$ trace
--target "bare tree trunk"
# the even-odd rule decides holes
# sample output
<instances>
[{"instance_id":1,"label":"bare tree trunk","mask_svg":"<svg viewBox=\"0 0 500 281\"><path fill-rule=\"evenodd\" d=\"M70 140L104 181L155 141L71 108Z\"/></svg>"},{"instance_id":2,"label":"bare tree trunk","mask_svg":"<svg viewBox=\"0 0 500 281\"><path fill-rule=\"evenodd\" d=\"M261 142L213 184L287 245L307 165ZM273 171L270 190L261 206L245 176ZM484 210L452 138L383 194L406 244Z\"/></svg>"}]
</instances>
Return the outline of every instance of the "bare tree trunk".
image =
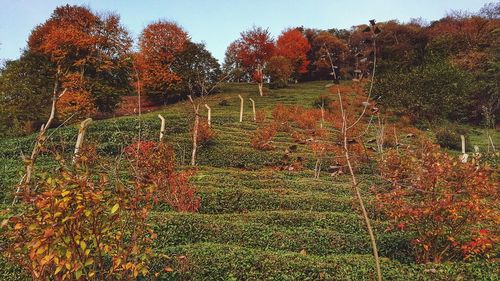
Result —
<instances>
[{"instance_id":1,"label":"bare tree trunk","mask_svg":"<svg viewBox=\"0 0 500 281\"><path fill-rule=\"evenodd\" d=\"M25 188L29 189L28 184L30 183L32 176L35 163L46 140L46 133L48 129L51 125L55 117L57 100L67 92L65 88L62 93L58 96L59 86L59 76L61 72L60 68L58 68L54 85L52 99L51 112L49 117L46 123L42 125L39 133L36 138L34 146L31 155L29 159L23 159L25 163L25 172L18 184L14 198L12 203L13 205L17 203L18 196L22 189Z\"/></svg>"},{"instance_id":2,"label":"bare tree trunk","mask_svg":"<svg viewBox=\"0 0 500 281\"><path fill-rule=\"evenodd\" d=\"M83 142L87 128L90 124L92 122L92 118L88 118L81 122L77 139L75 146L75 148L72 162L73 162L74 165L77 161L79 157L79 153L81 148L83 144Z\"/></svg>"},{"instance_id":3,"label":"bare tree trunk","mask_svg":"<svg viewBox=\"0 0 500 281\"><path fill-rule=\"evenodd\" d=\"M159 119L160 117L161 123L159 139L160 143L163 140L165 132L165 118L160 114L158 114Z\"/></svg>"},{"instance_id":4,"label":"bare tree trunk","mask_svg":"<svg viewBox=\"0 0 500 281\"><path fill-rule=\"evenodd\" d=\"M263 73L263 67L259 64L257 67L257 73L259 77L258 85L259 91L259 95L262 96L264 95L263 90L263 78L264 80Z\"/></svg>"},{"instance_id":5,"label":"bare tree trunk","mask_svg":"<svg viewBox=\"0 0 500 281\"><path fill-rule=\"evenodd\" d=\"M352 185L357 197L370 238L374 257L377 275L377 280L381 281L382 277L380 265L380 260L378 254L378 250L376 241L366 209L360 193L357 180L350 160L348 143L347 138L349 129L353 128L364 116L370 101L373 88L377 60L376 51L375 35L372 25L373 53L373 67L371 81L366 101L362 111L356 120L352 124L348 124L344 110L339 86L337 84L337 92L339 100L342 118L342 125L341 132L343 139L343 147L346 160L351 175ZM326 50L332 69L332 73L334 77L336 81L335 67L332 58L327 48Z\"/></svg>"},{"instance_id":6,"label":"bare tree trunk","mask_svg":"<svg viewBox=\"0 0 500 281\"><path fill-rule=\"evenodd\" d=\"M362 213L364 219L366 224L372 245L372 249L375 260L376 269L377 275L377 280L381 281L382 279L379 256L378 255L378 249L376 241L370 221L369 217L367 212L361 195L359 189L357 179L354 172L350 159L348 143L347 137L347 133L350 127L347 123L347 119L343 108L342 99L340 92L340 90L337 85L337 90L340 104L342 119L342 131L344 153L351 177L352 186L356 194Z\"/></svg>"},{"instance_id":7,"label":"bare tree trunk","mask_svg":"<svg viewBox=\"0 0 500 281\"><path fill-rule=\"evenodd\" d=\"M238 98L239 96L241 102L240 103L240 113L239 122L241 123L243 120L243 112L244 100L241 95L238 95Z\"/></svg>"},{"instance_id":8,"label":"bare tree trunk","mask_svg":"<svg viewBox=\"0 0 500 281\"><path fill-rule=\"evenodd\" d=\"M378 152L382 160L383 158L383 149L384 143L385 127L384 120L381 118L380 113L380 111L377 115L378 123L378 130L376 138Z\"/></svg>"},{"instance_id":9,"label":"bare tree trunk","mask_svg":"<svg viewBox=\"0 0 500 281\"><path fill-rule=\"evenodd\" d=\"M191 166L195 166L196 164L197 143L198 134L199 120L199 105L196 105L193 100L190 94L188 97L193 107L193 109L195 116L193 128L192 143L193 143L191 159Z\"/></svg>"},{"instance_id":10,"label":"bare tree trunk","mask_svg":"<svg viewBox=\"0 0 500 281\"><path fill-rule=\"evenodd\" d=\"M251 98L248 99L252 102L253 118L253 120L256 121L256 112L255 101Z\"/></svg>"},{"instance_id":11,"label":"bare tree trunk","mask_svg":"<svg viewBox=\"0 0 500 281\"><path fill-rule=\"evenodd\" d=\"M208 126L211 127L211 109L206 103L205 106L207 109L208 110L207 117Z\"/></svg>"}]
</instances>

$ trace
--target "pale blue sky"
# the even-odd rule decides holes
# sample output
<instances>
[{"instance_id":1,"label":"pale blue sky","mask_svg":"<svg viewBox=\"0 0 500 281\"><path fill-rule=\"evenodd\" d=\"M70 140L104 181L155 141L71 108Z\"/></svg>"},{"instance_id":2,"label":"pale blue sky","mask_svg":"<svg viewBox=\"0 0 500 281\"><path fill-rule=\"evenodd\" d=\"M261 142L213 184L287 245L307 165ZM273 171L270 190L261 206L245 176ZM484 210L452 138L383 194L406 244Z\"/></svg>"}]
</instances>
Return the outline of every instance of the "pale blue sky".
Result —
<instances>
[{"instance_id":1,"label":"pale blue sky","mask_svg":"<svg viewBox=\"0 0 500 281\"><path fill-rule=\"evenodd\" d=\"M28 36L33 27L45 21L57 6L67 4L84 4L96 11L113 11L121 15L122 21L135 39L148 23L158 19L172 20L183 26L195 42L205 42L207 47L217 59L222 60L227 45L238 37L240 32L255 25L267 27L275 37L286 27L300 26L316 28L348 28L356 24L363 23L372 18L382 21L393 19L404 21L420 17L430 21L438 19L451 10L461 10L478 11L484 4L495 0L369 0L328 0L250 0L246 1L240 0L165 0L161 1L147 0L134 1L124 0L88 0L82 1L74 0L0 0L0 60L17 58L25 45Z\"/></svg>"}]
</instances>

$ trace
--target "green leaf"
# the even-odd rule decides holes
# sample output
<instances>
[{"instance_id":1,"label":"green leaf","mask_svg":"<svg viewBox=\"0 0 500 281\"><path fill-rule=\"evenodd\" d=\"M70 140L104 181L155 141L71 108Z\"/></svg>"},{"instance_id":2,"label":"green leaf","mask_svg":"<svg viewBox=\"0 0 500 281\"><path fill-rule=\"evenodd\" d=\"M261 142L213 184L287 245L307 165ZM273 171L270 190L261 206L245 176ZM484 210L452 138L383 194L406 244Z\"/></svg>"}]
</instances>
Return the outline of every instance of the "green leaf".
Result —
<instances>
[{"instance_id":1,"label":"green leaf","mask_svg":"<svg viewBox=\"0 0 500 281\"><path fill-rule=\"evenodd\" d=\"M112 207L111 212L111 214L114 214L119 208L119 204L117 203Z\"/></svg>"},{"instance_id":2,"label":"green leaf","mask_svg":"<svg viewBox=\"0 0 500 281\"><path fill-rule=\"evenodd\" d=\"M84 265L86 267L93 264L94 262L93 258L88 258L90 259L87 259Z\"/></svg>"}]
</instances>

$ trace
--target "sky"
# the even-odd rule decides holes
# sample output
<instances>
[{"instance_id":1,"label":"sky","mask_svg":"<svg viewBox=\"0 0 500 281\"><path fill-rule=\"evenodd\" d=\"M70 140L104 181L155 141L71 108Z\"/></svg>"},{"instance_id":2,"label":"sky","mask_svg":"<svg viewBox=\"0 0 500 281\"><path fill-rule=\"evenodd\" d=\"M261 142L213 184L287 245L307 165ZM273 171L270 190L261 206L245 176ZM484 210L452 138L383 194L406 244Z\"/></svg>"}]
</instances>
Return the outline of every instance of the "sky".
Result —
<instances>
[{"instance_id":1,"label":"sky","mask_svg":"<svg viewBox=\"0 0 500 281\"><path fill-rule=\"evenodd\" d=\"M46 20L57 6L68 4L85 5L98 12L112 11L120 15L123 24L129 31L133 38L137 38L143 28L153 21L160 19L174 21L183 27L195 42L204 42L215 58L222 62L226 48L230 43L239 37L239 33L255 25L267 28L275 38L286 28L298 26L323 29L334 28L349 28L354 25L365 23L370 19L381 21L396 19L405 22L413 18L422 18L428 21L437 20L453 10L478 11L484 4L495 0L326 0L175 0L142 0L138 1L124 0L88 0L84 1L40 0L0 0L0 60L14 59L18 58L32 29Z\"/></svg>"}]
</instances>

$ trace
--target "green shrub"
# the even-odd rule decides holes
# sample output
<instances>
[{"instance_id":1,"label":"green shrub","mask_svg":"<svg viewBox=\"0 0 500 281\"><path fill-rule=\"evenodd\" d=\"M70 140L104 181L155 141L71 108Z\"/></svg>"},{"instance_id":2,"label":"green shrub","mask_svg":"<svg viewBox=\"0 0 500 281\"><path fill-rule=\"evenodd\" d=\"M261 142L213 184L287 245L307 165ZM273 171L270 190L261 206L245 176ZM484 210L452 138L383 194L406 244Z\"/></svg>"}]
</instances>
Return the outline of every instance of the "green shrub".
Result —
<instances>
[{"instance_id":1,"label":"green shrub","mask_svg":"<svg viewBox=\"0 0 500 281\"><path fill-rule=\"evenodd\" d=\"M328 110L332 101L331 97L330 97L327 95L320 95L318 98L313 101L312 106L315 108L319 108L323 107L326 110Z\"/></svg>"},{"instance_id":2,"label":"green shrub","mask_svg":"<svg viewBox=\"0 0 500 281\"><path fill-rule=\"evenodd\" d=\"M468 136L467 131L456 126L444 126L436 129L436 141L441 147L450 149L461 150L461 135L464 135L465 139L466 149L470 149L470 141Z\"/></svg>"},{"instance_id":3,"label":"green shrub","mask_svg":"<svg viewBox=\"0 0 500 281\"><path fill-rule=\"evenodd\" d=\"M470 116L470 112L476 110L480 110L480 108L472 109L473 104L472 99L475 89L475 84L472 75L444 61L435 59L430 59L421 66L408 69L396 69L382 73L378 77L374 85L373 94L374 97L380 97L380 102L394 109L403 110L411 114L414 120L420 119L434 121L441 119L445 119L457 121L467 121Z\"/></svg>"},{"instance_id":4,"label":"green shrub","mask_svg":"<svg viewBox=\"0 0 500 281\"><path fill-rule=\"evenodd\" d=\"M165 218L157 217L155 221L158 238L155 242L155 249L163 249L171 246L203 242L224 243L262 249L284 250L294 252L304 250L308 253L321 256L335 254L371 254L370 242L365 228L361 223L350 228L331 222L332 226L328 228L314 227L282 226L262 223L257 221L251 222L231 216L182 215ZM382 227L377 227L379 232L377 236L381 256L403 260L408 262L412 261L409 242L410 238L400 233L384 234ZM362 222L360 218L349 217L355 222ZM266 215L258 216L265 220Z\"/></svg>"},{"instance_id":5,"label":"green shrub","mask_svg":"<svg viewBox=\"0 0 500 281\"><path fill-rule=\"evenodd\" d=\"M312 280L355 280L366 281L375 279L374 263L372 255L348 255L326 256L319 257L314 255L276 251L261 250L237 246L208 243L200 243L166 249L165 253L174 258L167 260L157 260L153 266L158 271L170 265L174 272L162 274L158 280ZM437 281L460 280L499 280L499 262L454 263L446 264L408 265L382 258L381 264L383 280L414 280Z\"/></svg>"}]
</instances>

